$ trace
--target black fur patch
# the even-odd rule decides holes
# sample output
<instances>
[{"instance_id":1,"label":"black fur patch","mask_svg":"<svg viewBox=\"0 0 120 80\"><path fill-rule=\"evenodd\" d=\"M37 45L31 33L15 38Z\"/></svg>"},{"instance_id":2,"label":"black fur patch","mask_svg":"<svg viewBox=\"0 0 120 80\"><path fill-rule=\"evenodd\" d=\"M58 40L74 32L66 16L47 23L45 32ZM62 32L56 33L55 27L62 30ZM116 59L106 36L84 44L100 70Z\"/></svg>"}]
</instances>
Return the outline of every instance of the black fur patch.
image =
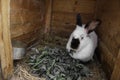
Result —
<instances>
[{"instance_id":1,"label":"black fur patch","mask_svg":"<svg viewBox=\"0 0 120 80\"><path fill-rule=\"evenodd\" d=\"M76 19L76 25L82 26L82 22L80 14L81 13L77 14Z\"/></svg>"},{"instance_id":2,"label":"black fur patch","mask_svg":"<svg viewBox=\"0 0 120 80\"><path fill-rule=\"evenodd\" d=\"M75 39L74 36L71 42L71 48L76 49L78 48L80 43L79 39Z\"/></svg>"},{"instance_id":3,"label":"black fur patch","mask_svg":"<svg viewBox=\"0 0 120 80\"><path fill-rule=\"evenodd\" d=\"M90 24L92 21L89 21L85 26L85 28L88 28Z\"/></svg>"}]
</instances>

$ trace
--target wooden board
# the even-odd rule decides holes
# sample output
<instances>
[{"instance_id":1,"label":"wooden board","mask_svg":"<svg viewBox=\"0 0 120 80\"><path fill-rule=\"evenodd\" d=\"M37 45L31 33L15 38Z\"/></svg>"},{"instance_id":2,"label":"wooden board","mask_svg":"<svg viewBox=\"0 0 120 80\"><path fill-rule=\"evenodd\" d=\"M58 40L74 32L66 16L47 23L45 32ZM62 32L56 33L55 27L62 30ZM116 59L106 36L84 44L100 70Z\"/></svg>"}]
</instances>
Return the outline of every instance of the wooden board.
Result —
<instances>
[{"instance_id":1,"label":"wooden board","mask_svg":"<svg viewBox=\"0 0 120 80\"><path fill-rule=\"evenodd\" d=\"M119 24L120 26L119 20L120 20L118 16L120 16L120 14L116 13L110 14L112 13L104 13L104 15L100 18L105 22L102 23L100 27L98 27L98 34L101 38L101 40L105 42L108 48L113 54L116 58L118 53L119 48L119 44L120 44L119 40L120 36L119 37L120 31L120 29ZM116 16L116 18L113 17ZM112 15L114 16L111 16Z\"/></svg>"},{"instance_id":2,"label":"wooden board","mask_svg":"<svg viewBox=\"0 0 120 80\"><path fill-rule=\"evenodd\" d=\"M112 73L111 80L120 80L120 48L119 50L118 57L117 57L114 68Z\"/></svg>"},{"instance_id":3,"label":"wooden board","mask_svg":"<svg viewBox=\"0 0 120 80\"><path fill-rule=\"evenodd\" d=\"M11 44L10 29L10 0L4 1L6 0L1 0L1 9L0 10L1 14L0 15L1 16L0 20L1 18L0 23L0 57L1 61L0 59L1 63L1 67L3 76L5 79L5 80L9 78L10 78L11 74L12 75L13 68L13 64L12 49Z\"/></svg>"},{"instance_id":4,"label":"wooden board","mask_svg":"<svg viewBox=\"0 0 120 80\"><path fill-rule=\"evenodd\" d=\"M39 32L35 30L37 30L42 31L40 30L45 27L41 27L43 26L44 20L45 8L44 10L45 5L45 1L41 0L11 0L11 13L10 11L11 17L11 35L12 39L15 39L20 40L24 42L28 42L32 41L32 38L37 39L38 36L39 38L40 33L37 33ZM30 33L34 33L34 34L32 37ZM40 32L42 33L45 31Z\"/></svg>"},{"instance_id":5,"label":"wooden board","mask_svg":"<svg viewBox=\"0 0 120 80\"><path fill-rule=\"evenodd\" d=\"M67 12L72 12L72 13L76 12L88 14L89 13L94 13L95 6L96 0L63 0L57 1L59 0L54 0L53 3L53 11Z\"/></svg>"},{"instance_id":6,"label":"wooden board","mask_svg":"<svg viewBox=\"0 0 120 80\"><path fill-rule=\"evenodd\" d=\"M45 20L45 29L44 33L48 35L50 31L51 26L51 22L52 10L52 4L53 0L46 0L46 7Z\"/></svg>"},{"instance_id":7,"label":"wooden board","mask_svg":"<svg viewBox=\"0 0 120 80\"><path fill-rule=\"evenodd\" d=\"M53 26L55 24L57 24L53 22L57 22L60 24L58 25L63 24L67 24L76 25L76 17L77 13L61 12L53 12L52 18L52 22ZM84 24L91 20L92 20L94 15L92 14L82 14L81 12L81 17Z\"/></svg>"},{"instance_id":8,"label":"wooden board","mask_svg":"<svg viewBox=\"0 0 120 80\"><path fill-rule=\"evenodd\" d=\"M38 29L35 31L31 31L28 33L23 34L15 38L15 40L19 40L27 44L28 44L28 46L34 42L34 41L38 40L43 36L39 33L43 31L44 30ZM36 35L37 32L39 35Z\"/></svg>"},{"instance_id":9,"label":"wooden board","mask_svg":"<svg viewBox=\"0 0 120 80\"><path fill-rule=\"evenodd\" d=\"M99 45L98 48L99 50L97 52L98 58L99 56L100 61L102 64L102 66L104 70L105 71L108 78L110 79L110 75L112 74L112 69L113 71L115 61L116 59L114 57L105 44L106 43L104 43L101 41L99 41Z\"/></svg>"},{"instance_id":10,"label":"wooden board","mask_svg":"<svg viewBox=\"0 0 120 80\"><path fill-rule=\"evenodd\" d=\"M100 18L102 21L102 22L101 26L97 28L97 33L99 37L100 41L101 41L105 44L107 49L108 49L109 52L106 52L104 48L105 47L99 47L100 50L103 49L102 51L104 52L100 52L101 58L104 57L102 63L102 64L106 64L110 66L102 66L105 68L103 69L107 71L106 72L109 78L109 80L112 73L113 76L115 72L113 72L113 75L112 72L114 68L115 63L117 59L120 46L120 3L119 5L120 1L118 0L108 0L110 1L104 0L98 0L96 6L97 4L96 13L96 18ZM116 80L115 76L114 79L112 76L112 80ZM114 62L110 60L113 59L114 59ZM112 56L109 56L110 55ZM106 58L107 57L109 58Z\"/></svg>"},{"instance_id":11,"label":"wooden board","mask_svg":"<svg viewBox=\"0 0 120 80\"><path fill-rule=\"evenodd\" d=\"M80 13L82 18L83 24L84 24L93 19L94 18L94 14L96 5L95 6L96 0L63 0L57 1L59 0L53 0L53 8L52 21L51 25L52 25L51 27L53 32L56 33L57 36L61 36L60 35L64 37L66 37L60 33L66 33L68 35L70 35L70 32L74 30L73 29L76 27L73 25L76 25L76 16L79 12ZM67 29L69 29L68 33L67 31L66 28ZM57 30L54 29L59 29ZM66 32L65 31L66 29Z\"/></svg>"}]
</instances>

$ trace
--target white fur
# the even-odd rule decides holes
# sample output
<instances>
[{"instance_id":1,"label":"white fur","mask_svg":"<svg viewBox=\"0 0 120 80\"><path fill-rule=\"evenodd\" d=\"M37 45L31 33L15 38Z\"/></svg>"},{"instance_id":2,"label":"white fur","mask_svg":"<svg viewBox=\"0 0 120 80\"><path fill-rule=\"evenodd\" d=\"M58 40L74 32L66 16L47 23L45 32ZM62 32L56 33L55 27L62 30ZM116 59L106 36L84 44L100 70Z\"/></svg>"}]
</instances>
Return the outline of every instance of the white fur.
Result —
<instances>
[{"instance_id":1,"label":"white fur","mask_svg":"<svg viewBox=\"0 0 120 80\"><path fill-rule=\"evenodd\" d=\"M95 32L94 31L89 34L87 34L87 32L85 28L83 27L86 25L82 25L82 27L81 27L77 25L76 28L70 36L70 37L66 46L66 48L69 52L72 48L70 47L71 43L73 37L78 39L79 37L80 44L78 48L78 49L75 50L75 53L69 55L73 58L76 59L80 59L80 60L85 62L91 60L93 57L95 49L97 46L97 36ZM81 40L81 38L83 35L84 39Z\"/></svg>"}]
</instances>

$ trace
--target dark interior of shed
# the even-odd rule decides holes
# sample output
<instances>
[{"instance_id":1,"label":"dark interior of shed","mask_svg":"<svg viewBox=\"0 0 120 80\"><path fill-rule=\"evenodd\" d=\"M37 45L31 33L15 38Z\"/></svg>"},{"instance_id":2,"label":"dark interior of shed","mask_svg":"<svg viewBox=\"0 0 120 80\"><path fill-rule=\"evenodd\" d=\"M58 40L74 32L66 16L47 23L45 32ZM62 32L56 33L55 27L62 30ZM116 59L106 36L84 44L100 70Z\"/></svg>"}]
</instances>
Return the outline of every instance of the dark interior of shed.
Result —
<instances>
[{"instance_id":1,"label":"dark interior of shed","mask_svg":"<svg viewBox=\"0 0 120 80\"><path fill-rule=\"evenodd\" d=\"M76 14L80 13L84 24L88 23L87 22L97 18L101 19L102 23L98 28L97 26L96 32L98 36L99 40L98 41L98 46L96 52L97 54L97 58L104 72L108 79L109 80L120 80L120 62L119 64L120 58L120 17L120 1L118 0L91 0L59 0L61 1L55 0L10 0L10 4L9 0L7 2L11 5L7 5L10 6L10 11L8 15L10 16L10 39L13 40L18 40L25 43L28 47L38 42L42 45L42 41L47 40L49 43L53 43L54 44L55 39L56 41L56 36L63 39L68 39L72 31L74 30L76 21ZM5 4L4 0L0 0L2 6L0 12L1 12L1 16L4 17L4 10L7 10L7 8L5 9L3 4ZM1 64L5 64L9 63L9 58L5 61L6 60L1 60ZM9 69L12 65L5 70L4 68L3 72L6 73L8 72L6 70L11 73L11 69L10 71ZM57 41L62 45L61 41ZM3 58L2 58L2 54L0 59L5 59ZM50 38L52 38L50 42L49 41ZM2 27L7 26L2 24L2 25L4 26ZM93 65L91 62L90 66ZM6 34L8 33L2 33L4 34L2 35ZM100 79L96 79L94 80L98 80ZM97 65L97 64L93 64L95 65ZM5 67L5 66L6 65L2 66ZM4 23L4 18L3 21ZM7 55L10 56L12 55ZM14 63L17 64L19 63Z\"/></svg>"}]
</instances>

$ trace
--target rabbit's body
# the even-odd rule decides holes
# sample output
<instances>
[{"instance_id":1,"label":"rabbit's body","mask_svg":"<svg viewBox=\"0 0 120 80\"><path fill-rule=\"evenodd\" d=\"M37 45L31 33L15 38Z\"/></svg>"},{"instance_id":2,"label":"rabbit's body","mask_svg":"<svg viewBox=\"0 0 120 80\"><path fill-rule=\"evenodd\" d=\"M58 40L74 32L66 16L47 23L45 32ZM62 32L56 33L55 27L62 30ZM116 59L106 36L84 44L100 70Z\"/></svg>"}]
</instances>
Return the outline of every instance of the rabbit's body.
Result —
<instances>
[{"instance_id":1,"label":"rabbit's body","mask_svg":"<svg viewBox=\"0 0 120 80\"><path fill-rule=\"evenodd\" d=\"M80 60L85 62L91 60L93 56L95 48L97 47L97 36L95 32L93 31L87 35L86 36L83 41L82 40L78 48L78 49L75 50L75 54L74 52L73 55L69 55L72 57L76 59L80 59ZM70 42L72 41L72 37L74 37L75 35L74 34L78 34L77 31L80 32L78 31L82 29L78 29L80 28L82 27L78 27L78 28L77 27L71 35L71 38L68 43L67 45L68 48L69 47L69 48L66 49L69 49L70 52L71 49L73 49L68 46L70 46ZM76 36L77 37L77 35Z\"/></svg>"},{"instance_id":2,"label":"rabbit's body","mask_svg":"<svg viewBox=\"0 0 120 80\"><path fill-rule=\"evenodd\" d=\"M72 54L70 54L71 57L75 59L78 59L84 62L86 62L92 59L94 54L94 52L97 46L97 36L95 32L96 31L93 31L89 33L90 30L92 30L92 25L94 27L95 26L96 27L98 23L95 23L98 21L94 22L84 25L79 25L81 26L77 25L76 24L76 29L71 33L73 34L71 34L66 47L69 52L72 50L76 51ZM74 41L76 41L79 40L78 45L75 45L78 43ZM88 26L90 27L87 27Z\"/></svg>"}]
</instances>

